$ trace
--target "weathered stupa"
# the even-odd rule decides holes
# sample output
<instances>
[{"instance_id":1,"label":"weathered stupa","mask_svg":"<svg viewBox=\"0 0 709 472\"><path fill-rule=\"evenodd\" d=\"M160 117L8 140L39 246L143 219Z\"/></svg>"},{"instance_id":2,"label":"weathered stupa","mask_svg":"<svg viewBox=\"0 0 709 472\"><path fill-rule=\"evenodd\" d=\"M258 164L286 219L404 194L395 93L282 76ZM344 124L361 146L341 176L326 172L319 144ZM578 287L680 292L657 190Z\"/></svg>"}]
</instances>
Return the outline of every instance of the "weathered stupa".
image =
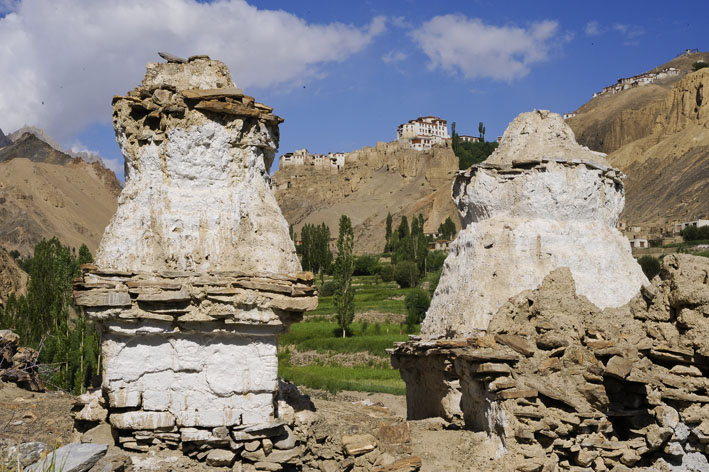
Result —
<instances>
[{"instance_id":1,"label":"weathered stupa","mask_svg":"<svg viewBox=\"0 0 709 472\"><path fill-rule=\"evenodd\" d=\"M98 324L102 333L103 397L107 400L108 418L122 447L143 450L152 445L192 447L222 447L229 463L244 441L280 434L277 394L277 335L318 304L310 273L302 273L287 224L268 186L268 171L278 146L280 117L235 87L226 66L203 55L188 59L149 64L142 84L125 96L114 97L114 128L126 162L126 186L120 196L118 209L102 239L94 266L85 267L81 281L76 284L75 299Z\"/></svg>"},{"instance_id":2,"label":"weathered stupa","mask_svg":"<svg viewBox=\"0 0 709 472\"><path fill-rule=\"evenodd\" d=\"M497 150L484 162L458 174L453 185L453 197L459 211L463 227L451 249L421 331L423 338L463 338L486 330L492 317L507 300L521 291L538 287L546 275L561 266L571 269L578 294L585 296L599 308L616 307L627 303L647 281L640 267L634 260L627 240L615 227L624 204L623 174L609 166L603 154L591 151L575 142L573 132L559 115L544 110L520 114L508 127Z\"/></svg>"}]
</instances>

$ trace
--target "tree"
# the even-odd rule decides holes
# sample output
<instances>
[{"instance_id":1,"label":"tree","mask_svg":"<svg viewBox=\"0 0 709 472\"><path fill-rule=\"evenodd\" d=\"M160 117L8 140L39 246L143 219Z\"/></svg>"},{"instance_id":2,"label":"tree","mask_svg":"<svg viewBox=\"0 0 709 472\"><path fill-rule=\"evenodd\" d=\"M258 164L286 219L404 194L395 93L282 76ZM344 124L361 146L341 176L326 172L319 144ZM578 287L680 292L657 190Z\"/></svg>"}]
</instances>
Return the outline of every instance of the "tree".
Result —
<instances>
[{"instance_id":1,"label":"tree","mask_svg":"<svg viewBox=\"0 0 709 472\"><path fill-rule=\"evenodd\" d=\"M301 231L301 246L300 250L301 256L301 263L304 270L308 270L320 275L321 283L324 279L324 273L328 268L332 262L332 254L329 247L330 233L329 228L324 222L317 226L310 224L304 225Z\"/></svg>"},{"instance_id":2,"label":"tree","mask_svg":"<svg viewBox=\"0 0 709 472\"><path fill-rule=\"evenodd\" d=\"M354 259L353 252L354 238L351 220L345 215L341 215L339 222L339 233L337 241L337 256L334 267L334 275L335 291L333 297L338 325L342 330L342 336L346 338L346 332L354 317L354 296L355 290L352 286L352 277L354 269Z\"/></svg>"},{"instance_id":3,"label":"tree","mask_svg":"<svg viewBox=\"0 0 709 472\"><path fill-rule=\"evenodd\" d=\"M378 258L374 256L368 255L364 255L356 258L354 265L354 275L373 275L379 270Z\"/></svg>"},{"instance_id":4,"label":"tree","mask_svg":"<svg viewBox=\"0 0 709 472\"><path fill-rule=\"evenodd\" d=\"M407 217L404 214L401 218L401 219L400 223L397 229L399 240L401 240L410 234L410 230Z\"/></svg>"},{"instance_id":5,"label":"tree","mask_svg":"<svg viewBox=\"0 0 709 472\"><path fill-rule=\"evenodd\" d=\"M391 213L388 213L386 220L385 241L385 246L384 250L385 252L389 252L391 250L391 246L392 228L393 219Z\"/></svg>"},{"instance_id":6,"label":"tree","mask_svg":"<svg viewBox=\"0 0 709 472\"><path fill-rule=\"evenodd\" d=\"M452 221L450 217L447 217L445 221L439 225L439 229L438 230L440 239L446 240L450 241L450 240L454 239L456 232L456 224Z\"/></svg>"},{"instance_id":7,"label":"tree","mask_svg":"<svg viewBox=\"0 0 709 472\"><path fill-rule=\"evenodd\" d=\"M456 132L456 123L452 121L452 131L451 135L452 141L452 148L455 154L458 144L459 140L459 136Z\"/></svg>"},{"instance_id":8,"label":"tree","mask_svg":"<svg viewBox=\"0 0 709 472\"><path fill-rule=\"evenodd\" d=\"M297 233L294 227L294 225L290 225L289 228L289 234L291 239L294 243L295 244L297 240Z\"/></svg>"},{"instance_id":9,"label":"tree","mask_svg":"<svg viewBox=\"0 0 709 472\"><path fill-rule=\"evenodd\" d=\"M697 61L692 64L693 71L697 71L703 68L709 67L709 63L708 63L704 61Z\"/></svg>"},{"instance_id":10,"label":"tree","mask_svg":"<svg viewBox=\"0 0 709 472\"><path fill-rule=\"evenodd\" d=\"M486 129L483 123L484 122L479 122L478 130L479 132L480 141L483 142L484 142Z\"/></svg>"},{"instance_id":11,"label":"tree","mask_svg":"<svg viewBox=\"0 0 709 472\"><path fill-rule=\"evenodd\" d=\"M98 370L99 339L93 324L86 319L83 309L72 306L72 279L79 275L80 264L93 261L88 247L82 246L77 257L74 251L62 245L57 238L42 241L35 246L33 256L27 260L29 280L26 296L10 297L0 315L0 328L9 328L15 330L25 344L40 350L40 363L52 366L51 378L47 379L52 385L79 394Z\"/></svg>"},{"instance_id":12,"label":"tree","mask_svg":"<svg viewBox=\"0 0 709 472\"><path fill-rule=\"evenodd\" d=\"M394 270L394 277L398 285L403 288L415 287L418 283L420 275L417 265L412 261L403 261L396 264Z\"/></svg>"},{"instance_id":13,"label":"tree","mask_svg":"<svg viewBox=\"0 0 709 472\"><path fill-rule=\"evenodd\" d=\"M419 288L415 288L405 297L405 304L407 312L407 318L406 316L407 325L412 326L421 323L424 319L427 311L430 305L430 299L428 293L424 290Z\"/></svg>"}]
</instances>

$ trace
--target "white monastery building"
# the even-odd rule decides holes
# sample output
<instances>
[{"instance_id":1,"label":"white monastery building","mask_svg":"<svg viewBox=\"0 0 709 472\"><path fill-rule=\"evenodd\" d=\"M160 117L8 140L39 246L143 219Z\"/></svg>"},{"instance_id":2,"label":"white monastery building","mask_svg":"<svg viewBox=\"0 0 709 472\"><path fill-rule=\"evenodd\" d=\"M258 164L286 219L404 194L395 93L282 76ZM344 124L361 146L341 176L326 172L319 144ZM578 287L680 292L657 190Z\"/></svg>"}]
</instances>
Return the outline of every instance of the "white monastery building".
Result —
<instances>
[{"instance_id":1,"label":"white monastery building","mask_svg":"<svg viewBox=\"0 0 709 472\"><path fill-rule=\"evenodd\" d=\"M418 150L426 150L431 148L434 144L438 144L450 138L447 126L447 121L438 117L430 116L416 118L415 119L399 125L397 129L397 139L400 140L404 139L409 140L410 148Z\"/></svg>"}]
</instances>

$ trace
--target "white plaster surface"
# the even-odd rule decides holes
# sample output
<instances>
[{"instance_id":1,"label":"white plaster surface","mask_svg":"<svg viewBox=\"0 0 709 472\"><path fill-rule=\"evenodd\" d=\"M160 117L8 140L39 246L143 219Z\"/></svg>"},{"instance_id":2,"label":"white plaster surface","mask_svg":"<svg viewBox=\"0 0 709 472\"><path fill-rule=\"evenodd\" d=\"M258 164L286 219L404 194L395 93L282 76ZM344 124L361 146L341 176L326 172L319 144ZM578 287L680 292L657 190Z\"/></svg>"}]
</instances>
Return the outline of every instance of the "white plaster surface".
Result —
<instances>
[{"instance_id":1,"label":"white plaster surface","mask_svg":"<svg viewBox=\"0 0 709 472\"><path fill-rule=\"evenodd\" d=\"M238 425L246 418L250 421L266 421L273 412L273 393L277 387L276 336L254 338L235 336L199 334L194 333L185 335L127 337L111 336L103 341L104 388L109 392L109 402L112 407L141 407L144 411L168 412L175 417L178 426L199 426L208 427Z\"/></svg>"}]
</instances>

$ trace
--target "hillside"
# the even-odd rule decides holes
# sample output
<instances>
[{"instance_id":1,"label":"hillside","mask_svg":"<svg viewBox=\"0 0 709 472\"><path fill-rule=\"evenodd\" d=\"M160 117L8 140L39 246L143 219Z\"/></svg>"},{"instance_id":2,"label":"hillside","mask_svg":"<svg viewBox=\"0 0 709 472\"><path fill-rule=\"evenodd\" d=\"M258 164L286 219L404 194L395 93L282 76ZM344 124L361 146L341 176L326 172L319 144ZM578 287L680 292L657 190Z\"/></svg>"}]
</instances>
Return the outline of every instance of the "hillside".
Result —
<instances>
[{"instance_id":1,"label":"hillside","mask_svg":"<svg viewBox=\"0 0 709 472\"><path fill-rule=\"evenodd\" d=\"M431 151L417 151L402 147L397 141L389 143L379 143L374 147L367 147L349 154L344 166L339 172L328 167L322 168L306 165L281 166L272 177L274 193L288 222L299 231L305 223L319 224L324 221L336 237L340 214L346 214L352 219L355 235L355 252L360 253L370 253L382 251L384 245L385 223L388 212L392 214L396 225L403 214L408 218L423 213L426 233L436 231L441 222L450 217L460 226L456 211L451 198L451 183L458 166L458 160L449 146L434 147Z\"/></svg>"},{"instance_id":2,"label":"hillside","mask_svg":"<svg viewBox=\"0 0 709 472\"><path fill-rule=\"evenodd\" d=\"M25 293L27 281L27 275L19 266L15 260L11 257L9 253L0 247L0 306L6 301L8 296L12 293L21 294Z\"/></svg>"},{"instance_id":3,"label":"hillside","mask_svg":"<svg viewBox=\"0 0 709 472\"><path fill-rule=\"evenodd\" d=\"M673 220L685 221L709 215L709 109L706 90L709 90L709 68L691 72L691 63L701 59L709 61L709 52L680 57L656 69L675 66L682 72L672 79L592 99L578 110L576 116L566 121L576 133L577 141L595 150L607 151L609 162L626 173L626 206L622 218L634 224L646 226L662 225Z\"/></svg>"},{"instance_id":4,"label":"hillside","mask_svg":"<svg viewBox=\"0 0 709 472\"><path fill-rule=\"evenodd\" d=\"M95 252L105 227L116 210L116 199L122 188L113 172L107 169L98 161L89 163L61 152L30 133L25 133L10 145L0 148L0 240L4 249L8 251L16 249L25 255L31 254L34 245L42 239L56 236L65 244L77 248L84 243Z\"/></svg>"}]
</instances>

